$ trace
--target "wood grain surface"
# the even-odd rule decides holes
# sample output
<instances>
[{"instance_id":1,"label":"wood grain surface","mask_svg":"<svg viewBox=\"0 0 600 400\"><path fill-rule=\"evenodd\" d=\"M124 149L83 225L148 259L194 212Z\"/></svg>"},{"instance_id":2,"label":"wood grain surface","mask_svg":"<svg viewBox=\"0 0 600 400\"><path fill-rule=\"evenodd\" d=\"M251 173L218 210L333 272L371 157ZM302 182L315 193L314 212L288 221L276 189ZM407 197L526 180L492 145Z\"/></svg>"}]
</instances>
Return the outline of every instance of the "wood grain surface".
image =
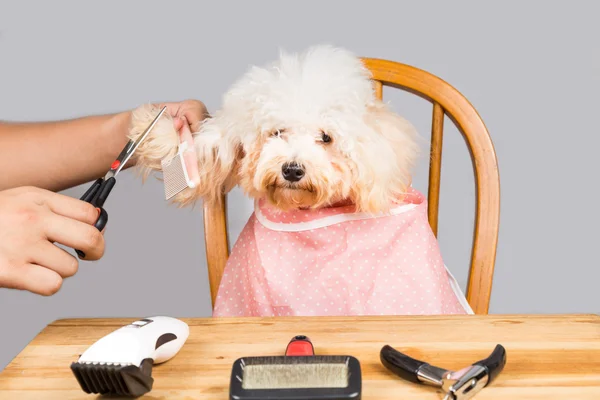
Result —
<instances>
[{"instance_id":1,"label":"wood grain surface","mask_svg":"<svg viewBox=\"0 0 600 400\"><path fill-rule=\"evenodd\" d=\"M600 317L592 315L513 316L472 315L445 317L372 317L348 318L182 319L190 325L190 336L181 351L171 361L153 367L154 387L143 399L228 399L231 365L240 356L280 355L284 353L286 345L293 336L303 334L311 337L317 354L344 354L356 356L361 361L363 376L363 399L443 399L442 393L434 388L407 383L390 374L379 362L379 351L383 345L388 344L414 357L447 369L459 369L489 355L498 342L507 350L507 365L497 381L479 393L476 399L600 399ZM97 398L81 391L69 367L85 349L106 334L138 318L125 319L79 319L61 320L47 326L7 367L0 375L0 399L84 399Z\"/></svg>"},{"instance_id":2,"label":"wood grain surface","mask_svg":"<svg viewBox=\"0 0 600 400\"><path fill-rule=\"evenodd\" d=\"M356 356L361 362L363 377L363 399L443 399L442 393L435 388L413 384L400 380L385 369L379 361L379 351L386 343L414 357L448 369L459 369L489 355L498 342L506 347L508 364L494 383L481 391L475 398L480 400L493 399L600 399L600 317L591 315L524 316L471 315L451 317L280 318L256 319L184 319L191 327L189 339L175 358L153 368L154 388L143 399L227 399L231 366L235 359L242 356L281 355L293 335L306 334L312 339L317 354L343 354ZM81 319L61 320L49 325L24 349L0 375L0 399L84 399L97 398L82 392L68 366L95 340L138 318L126 319Z\"/></svg>"}]
</instances>

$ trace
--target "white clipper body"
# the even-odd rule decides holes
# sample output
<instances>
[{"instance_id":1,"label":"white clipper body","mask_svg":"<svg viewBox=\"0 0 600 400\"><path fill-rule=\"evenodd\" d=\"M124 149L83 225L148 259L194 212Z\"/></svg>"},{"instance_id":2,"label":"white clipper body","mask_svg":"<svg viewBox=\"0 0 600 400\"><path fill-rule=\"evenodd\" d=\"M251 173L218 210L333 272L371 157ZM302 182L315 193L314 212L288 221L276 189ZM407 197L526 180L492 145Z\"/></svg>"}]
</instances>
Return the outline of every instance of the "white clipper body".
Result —
<instances>
[{"instance_id":1,"label":"white clipper body","mask_svg":"<svg viewBox=\"0 0 600 400\"><path fill-rule=\"evenodd\" d=\"M153 381L151 374L153 365L162 363L174 357L179 351L189 336L189 328L187 324L180 320L170 317L158 316L138 320L116 330L100 339L91 346L79 357L78 361L71 364L71 368L81 387L87 393L124 395L138 397L152 389Z\"/></svg>"}]
</instances>

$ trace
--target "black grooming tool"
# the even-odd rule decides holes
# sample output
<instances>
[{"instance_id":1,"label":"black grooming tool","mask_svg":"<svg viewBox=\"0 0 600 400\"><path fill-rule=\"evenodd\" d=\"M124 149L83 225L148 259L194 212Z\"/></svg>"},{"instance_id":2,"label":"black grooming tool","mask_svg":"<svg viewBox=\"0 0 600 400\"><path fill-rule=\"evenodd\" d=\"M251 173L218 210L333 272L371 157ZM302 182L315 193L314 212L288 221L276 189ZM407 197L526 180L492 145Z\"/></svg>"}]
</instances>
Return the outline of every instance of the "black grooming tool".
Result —
<instances>
[{"instance_id":1,"label":"black grooming tool","mask_svg":"<svg viewBox=\"0 0 600 400\"><path fill-rule=\"evenodd\" d=\"M396 375L403 379L413 383L429 385L443 389L445 393L444 400L469 400L485 387L492 383L502 371L506 362L506 352L504 347L498 344L490 356L458 371L451 371L431 365L427 363L413 358L387 345L381 349L380 358L384 366Z\"/></svg>"},{"instance_id":2,"label":"black grooming tool","mask_svg":"<svg viewBox=\"0 0 600 400\"><path fill-rule=\"evenodd\" d=\"M296 336L289 342L284 356L245 357L239 359L234 362L231 375L230 390L230 400L339 400L352 399L361 400L362 380L360 363L355 357L342 355L336 356L321 356L315 355L312 343L306 336Z\"/></svg>"}]
</instances>

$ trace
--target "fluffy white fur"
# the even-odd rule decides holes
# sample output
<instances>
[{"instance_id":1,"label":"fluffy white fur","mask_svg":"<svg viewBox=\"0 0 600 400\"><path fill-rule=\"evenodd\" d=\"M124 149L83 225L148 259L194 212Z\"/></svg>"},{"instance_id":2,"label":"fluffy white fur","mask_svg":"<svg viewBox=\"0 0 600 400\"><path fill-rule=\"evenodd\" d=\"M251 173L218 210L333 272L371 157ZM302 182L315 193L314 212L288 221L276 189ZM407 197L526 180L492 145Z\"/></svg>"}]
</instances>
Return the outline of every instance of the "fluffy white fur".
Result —
<instances>
[{"instance_id":1,"label":"fluffy white fur","mask_svg":"<svg viewBox=\"0 0 600 400\"><path fill-rule=\"evenodd\" d=\"M239 185L249 197L264 197L281 210L296 208L319 208L342 202L351 202L360 211L375 213L387 211L393 203L401 199L411 180L411 170L418 154L417 137L414 127L376 98L370 74L359 58L346 50L329 46L315 46L300 54L281 53L278 61L264 67L253 67L231 87L224 97L222 108L204 122L194 136L198 157L201 184L195 188L185 190L174 198L175 203L186 205L200 199L208 202L219 201L221 194ZM137 150L138 164L144 171L160 170L160 160L175 155L178 145L178 137L169 119L163 119ZM151 121L158 110L143 105L133 113L130 138L135 139ZM282 165L287 162L295 162L303 166L306 175L298 182L288 182L282 176Z\"/></svg>"}]
</instances>

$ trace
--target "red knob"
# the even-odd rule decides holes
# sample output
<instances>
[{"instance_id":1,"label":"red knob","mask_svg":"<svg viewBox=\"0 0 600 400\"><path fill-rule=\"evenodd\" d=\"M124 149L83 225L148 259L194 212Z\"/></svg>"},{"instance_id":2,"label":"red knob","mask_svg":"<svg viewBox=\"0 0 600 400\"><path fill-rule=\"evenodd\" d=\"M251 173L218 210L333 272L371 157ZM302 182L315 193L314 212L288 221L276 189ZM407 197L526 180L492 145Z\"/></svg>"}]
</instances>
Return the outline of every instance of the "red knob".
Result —
<instances>
[{"instance_id":1,"label":"red knob","mask_svg":"<svg viewBox=\"0 0 600 400\"><path fill-rule=\"evenodd\" d=\"M304 336L297 336L290 341L286 349L286 356L314 356L314 348L310 339Z\"/></svg>"}]
</instances>

